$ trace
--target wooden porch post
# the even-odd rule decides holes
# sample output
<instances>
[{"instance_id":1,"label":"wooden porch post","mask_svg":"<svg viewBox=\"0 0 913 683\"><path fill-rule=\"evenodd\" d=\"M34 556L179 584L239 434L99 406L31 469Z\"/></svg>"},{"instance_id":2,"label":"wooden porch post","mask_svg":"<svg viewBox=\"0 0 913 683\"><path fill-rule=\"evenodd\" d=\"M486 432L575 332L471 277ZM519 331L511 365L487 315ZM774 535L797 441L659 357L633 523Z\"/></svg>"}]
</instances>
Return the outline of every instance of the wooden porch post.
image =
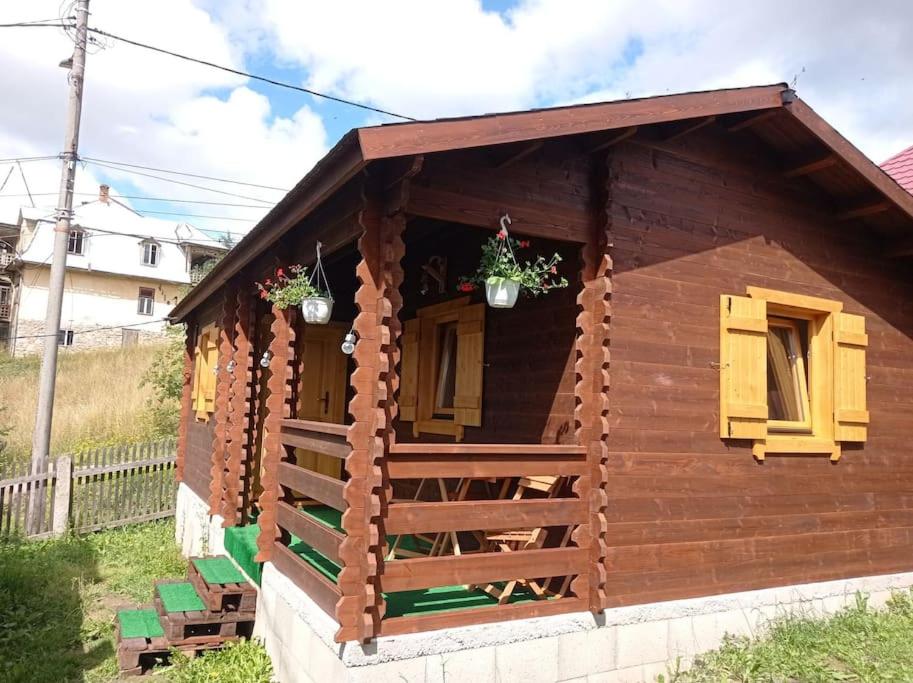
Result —
<instances>
[{"instance_id":1,"label":"wooden porch post","mask_svg":"<svg viewBox=\"0 0 913 683\"><path fill-rule=\"evenodd\" d=\"M224 527L238 525L242 508L241 491L242 464L251 458L251 409L254 371L252 354L250 328L253 298L242 286L235 291L236 313L234 317L234 339L230 361L234 364L231 373L227 438L221 509Z\"/></svg>"},{"instance_id":2,"label":"wooden porch post","mask_svg":"<svg viewBox=\"0 0 913 683\"><path fill-rule=\"evenodd\" d=\"M258 550L256 562L270 561L274 543L281 537L277 522L277 504L279 496L278 466L286 455L280 436L281 420L291 416L293 393L292 381L293 375L295 336L293 309L281 310L273 306L272 311L274 318L271 328L269 375L267 383L266 413L263 424L263 443L260 480L263 491L259 499L261 510L258 520L260 529L257 541Z\"/></svg>"},{"instance_id":3,"label":"wooden porch post","mask_svg":"<svg viewBox=\"0 0 913 683\"><path fill-rule=\"evenodd\" d=\"M612 261L608 251L611 243L611 185L608 170L608 156L604 154L593 158L593 230L582 250L581 289L577 298L578 312L577 316L575 410L576 442L587 449L588 475L579 477L573 488L579 497L589 501L588 523L576 529L572 538L578 546L589 549L588 576L578 576L571 586L578 596L588 601L590 612L600 612L605 608L606 558L607 457L608 453L609 330L611 314Z\"/></svg>"},{"instance_id":4,"label":"wooden porch post","mask_svg":"<svg viewBox=\"0 0 913 683\"><path fill-rule=\"evenodd\" d=\"M186 458L188 431L188 425L192 409L191 403L192 399L194 353L196 333L196 325L191 321L186 324L183 360L181 405L178 432L175 472L176 481L182 482Z\"/></svg>"},{"instance_id":5,"label":"wooden porch post","mask_svg":"<svg viewBox=\"0 0 913 683\"><path fill-rule=\"evenodd\" d=\"M218 358L216 368L216 387L213 418L215 423L212 452L210 487L210 514L221 514L222 508L225 462L229 427L232 374L228 370L228 362L233 354L233 341L236 314L237 298L233 289L225 289L223 293L223 298L219 323L219 339Z\"/></svg>"},{"instance_id":6,"label":"wooden porch post","mask_svg":"<svg viewBox=\"0 0 913 683\"><path fill-rule=\"evenodd\" d=\"M395 337L399 329L394 304L399 307L398 285L402 279L402 270L397 266L403 250L401 235L404 219L401 214L385 220L382 191L372 185L366 188L363 208L358 217L363 231L357 245L362 258L355 271L360 284L354 299L358 312L353 325L357 338L354 359L356 367L351 379L354 395L348 407L353 421L347 432L347 440L352 450L344 464L350 477L342 493L348 507L341 520L347 536L340 546L339 554L344 566L337 579L342 596L337 606L337 618L340 624L337 640L370 640L378 631L385 609L380 583L383 566L385 538L383 517L389 485L388 479L384 476L385 456L392 432L391 421L395 410L390 392L396 385L393 363Z\"/></svg>"}]
</instances>

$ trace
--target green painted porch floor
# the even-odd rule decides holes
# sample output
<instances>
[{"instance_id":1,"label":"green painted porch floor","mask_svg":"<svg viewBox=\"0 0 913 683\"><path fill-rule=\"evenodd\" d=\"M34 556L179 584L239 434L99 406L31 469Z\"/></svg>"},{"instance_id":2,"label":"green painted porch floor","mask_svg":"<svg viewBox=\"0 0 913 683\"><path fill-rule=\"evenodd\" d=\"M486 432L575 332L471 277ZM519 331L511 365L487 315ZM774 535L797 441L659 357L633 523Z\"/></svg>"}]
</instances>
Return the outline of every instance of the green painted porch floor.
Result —
<instances>
[{"instance_id":1,"label":"green painted porch floor","mask_svg":"<svg viewBox=\"0 0 913 683\"><path fill-rule=\"evenodd\" d=\"M461 585L383 594L387 603L386 617L425 615L443 612L497 605L497 600L479 590L470 591ZM225 549L251 578L260 582L260 564L253 561L257 551L256 540L259 529L256 524L246 526L230 527L225 529ZM328 558L293 536L289 548L327 579L335 583L341 568ZM341 532L341 512L327 506L303 506L302 511L329 527ZM533 601L532 594L525 589L517 587L509 600L510 604ZM400 548L414 550L421 546L428 547L421 541L409 535L400 541ZM391 545L396 538L388 535L387 540Z\"/></svg>"}]
</instances>

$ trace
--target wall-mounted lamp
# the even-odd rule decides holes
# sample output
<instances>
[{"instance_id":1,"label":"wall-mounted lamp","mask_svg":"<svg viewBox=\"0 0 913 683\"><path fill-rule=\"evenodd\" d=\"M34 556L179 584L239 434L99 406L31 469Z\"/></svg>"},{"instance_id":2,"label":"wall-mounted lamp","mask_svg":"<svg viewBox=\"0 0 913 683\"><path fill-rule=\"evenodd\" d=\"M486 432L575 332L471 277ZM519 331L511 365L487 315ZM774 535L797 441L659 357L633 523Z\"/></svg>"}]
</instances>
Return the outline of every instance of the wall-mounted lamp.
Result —
<instances>
[{"instance_id":1,"label":"wall-mounted lamp","mask_svg":"<svg viewBox=\"0 0 913 683\"><path fill-rule=\"evenodd\" d=\"M227 363L226 368L227 372L232 373L233 373L236 367L236 364L234 360L231 360Z\"/></svg>"},{"instance_id":2,"label":"wall-mounted lamp","mask_svg":"<svg viewBox=\"0 0 913 683\"><path fill-rule=\"evenodd\" d=\"M258 364L263 368L268 368L270 364L271 359L273 355L271 351L267 350L263 354Z\"/></svg>"},{"instance_id":3,"label":"wall-mounted lamp","mask_svg":"<svg viewBox=\"0 0 913 683\"><path fill-rule=\"evenodd\" d=\"M355 349L356 337L355 333L353 328L346 334L340 348L344 354L348 355L352 355Z\"/></svg>"}]
</instances>

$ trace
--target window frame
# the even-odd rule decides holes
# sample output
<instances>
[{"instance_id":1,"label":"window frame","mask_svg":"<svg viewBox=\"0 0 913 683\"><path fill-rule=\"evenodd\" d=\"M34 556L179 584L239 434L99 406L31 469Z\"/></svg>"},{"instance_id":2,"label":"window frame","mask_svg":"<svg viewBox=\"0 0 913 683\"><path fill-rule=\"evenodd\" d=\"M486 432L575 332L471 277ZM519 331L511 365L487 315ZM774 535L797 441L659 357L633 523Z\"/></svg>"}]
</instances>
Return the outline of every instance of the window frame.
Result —
<instances>
[{"instance_id":1,"label":"window frame","mask_svg":"<svg viewBox=\"0 0 913 683\"><path fill-rule=\"evenodd\" d=\"M153 240L145 240L140 244L141 250L140 264L146 267L158 267L161 259L161 249L159 243ZM147 253L154 254L154 257L151 262L147 261Z\"/></svg>"},{"instance_id":2,"label":"window frame","mask_svg":"<svg viewBox=\"0 0 913 683\"><path fill-rule=\"evenodd\" d=\"M810 317L799 318L795 316L788 317L777 315L768 310L768 328L774 327L789 330L790 336L798 346L798 351L795 362L797 366L793 378L797 385L796 387L803 417L801 420L778 420L768 418L768 429L778 433L793 433L804 434L813 433L812 389L812 366L810 348L811 335L814 323L814 319ZM802 331L797 322L800 318L807 322L805 345L806 353L802 353ZM768 353L768 370L769 368L769 351ZM768 398L768 410L770 405ZM768 386L768 396L770 391Z\"/></svg>"},{"instance_id":3,"label":"window frame","mask_svg":"<svg viewBox=\"0 0 913 683\"><path fill-rule=\"evenodd\" d=\"M86 248L87 235L85 230L81 228L71 228L68 233L67 252L68 255L74 255L85 256ZM71 249L71 244L75 239L79 249Z\"/></svg>"},{"instance_id":4,"label":"window frame","mask_svg":"<svg viewBox=\"0 0 913 683\"><path fill-rule=\"evenodd\" d=\"M74 330L70 329L59 329L57 339L58 346L65 348L73 347L74 343Z\"/></svg>"},{"instance_id":5,"label":"window frame","mask_svg":"<svg viewBox=\"0 0 913 683\"><path fill-rule=\"evenodd\" d=\"M761 462L767 453L802 454L829 454L832 461L840 460L843 442L861 443L866 441L869 416L866 406L865 373L868 336L865 332L865 316L843 313L843 302L750 286L746 296L722 295L720 321L720 429L721 439L751 440L753 454ZM783 431L770 427L766 388L763 405L755 405L751 395L759 385L766 387L767 331L771 317L808 320L808 383L811 430L798 431L791 428ZM764 375L755 378L750 337L763 332ZM751 308L749 302L756 302L761 308ZM737 312L734 306L736 299L741 301ZM739 371L732 366L737 361Z\"/></svg>"},{"instance_id":6,"label":"window frame","mask_svg":"<svg viewBox=\"0 0 913 683\"><path fill-rule=\"evenodd\" d=\"M140 286L138 295L137 310L138 315L150 316L154 315L155 297L155 288L141 287ZM143 300L150 300L149 311L145 312L143 309Z\"/></svg>"}]
</instances>

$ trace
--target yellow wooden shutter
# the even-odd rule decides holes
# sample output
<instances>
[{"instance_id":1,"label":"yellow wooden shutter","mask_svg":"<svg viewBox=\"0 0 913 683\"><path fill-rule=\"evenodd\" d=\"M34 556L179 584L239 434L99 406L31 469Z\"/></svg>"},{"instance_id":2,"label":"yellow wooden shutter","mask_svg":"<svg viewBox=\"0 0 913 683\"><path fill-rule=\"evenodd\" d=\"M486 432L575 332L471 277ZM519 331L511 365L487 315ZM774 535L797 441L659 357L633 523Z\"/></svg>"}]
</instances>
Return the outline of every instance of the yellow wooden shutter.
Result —
<instances>
[{"instance_id":1,"label":"yellow wooden shutter","mask_svg":"<svg viewBox=\"0 0 913 683\"><path fill-rule=\"evenodd\" d=\"M765 439L767 435L767 311L766 300L725 295L721 297L720 362L721 388L721 437L740 439Z\"/></svg>"},{"instance_id":2,"label":"yellow wooden shutter","mask_svg":"<svg viewBox=\"0 0 913 683\"><path fill-rule=\"evenodd\" d=\"M459 313L457 332L457 357L454 404L454 420L458 425L482 426L482 406L485 304L464 307Z\"/></svg>"},{"instance_id":3,"label":"yellow wooden shutter","mask_svg":"<svg viewBox=\"0 0 913 683\"><path fill-rule=\"evenodd\" d=\"M398 407L399 405L399 419L403 421L415 421L417 417L417 410L419 354L419 345L421 321L416 318L405 322L403 332L400 339L401 343L400 383Z\"/></svg>"},{"instance_id":4,"label":"yellow wooden shutter","mask_svg":"<svg viewBox=\"0 0 913 683\"><path fill-rule=\"evenodd\" d=\"M835 440L840 441L862 442L866 440L869 417L866 405L866 348L868 344L868 338L865 332L865 320L863 316L843 313L836 313L835 318L835 352L834 394Z\"/></svg>"},{"instance_id":5,"label":"yellow wooden shutter","mask_svg":"<svg viewBox=\"0 0 913 683\"><path fill-rule=\"evenodd\" d=\"M214 412L214 406L217 380L216 371L218 364L218 331L214 329L206 336L206 352L207 358L205 378L205 406L206 412Z\"/></svg>"}]
</instances>

